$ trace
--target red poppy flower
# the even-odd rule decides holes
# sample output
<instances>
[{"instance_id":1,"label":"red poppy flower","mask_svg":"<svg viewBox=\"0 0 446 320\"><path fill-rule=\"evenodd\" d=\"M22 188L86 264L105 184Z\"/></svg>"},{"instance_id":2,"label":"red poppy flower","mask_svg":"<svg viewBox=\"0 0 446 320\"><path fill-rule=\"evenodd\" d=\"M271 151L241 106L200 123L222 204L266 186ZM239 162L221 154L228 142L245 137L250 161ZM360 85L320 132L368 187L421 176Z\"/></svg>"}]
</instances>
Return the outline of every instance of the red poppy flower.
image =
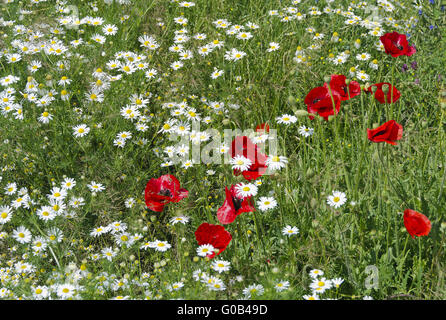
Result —
<instances>
[{"instance_id":1,"label":"red poppy flower","mask_svg":"<svg viewBox=\"0 0 446 320\"><path fill-rule=\"evenodd\" d=\"M361 93L360 84L355 81L351 81L347 86L346 81L346 75L332 75L329 85L331 90L336 93L340 97L341 101L349 100L351 98L355 97ZM323 85L328 89L327 82Z\"/></svg>"},{"instance_id":2,"label":"red poppy flower","mask_svg":"<svg viewBox=\"0 0 446 320\"><path fill-rule=\"evenodd\" d=\"M232 158L236 156L243 156L249 159L252 163L248 170L242 171L234 169L234 175L238 175L242 174L246 180L250 181L256 179L265 173L267 169L266 161L268 157L262 153L258 152L258 148L256 144L251 141L247 136L237 136L232 142L229 152Z\"/></svg>"},{"instance_id":3,"label":"red poppy flower","mask_svg":"<svg viewBox=\"0 0 446 320\"><path fill-rule=\"evenodd\" d=\"M337 91L332 90L332 95L330 95L328 88L325 86L314 88L308 93L303 102L307 105L307 111L312 114L318 114L326 120L328 120L328 116L335 114L334 109L336 110L336 115L339 111L341 102L341 99ZM310 119L313 120L315 116L309 116ZM335 106L333 108L333 102Z\"/></svg>"},{"instance_id":4,"label":"red poppy flower","mask_svg":"<svg viewBox=\"0 0 446 320\"><path fill-rule=\"evenodd\" d=\"M153 211L158 212L162 212L165 205L170 202L178 202L184 198L188 196L188 190L180 188L180 184L176 177L172 175L168 174L169 175L163 175L158 178L154 178L150 179L146 186L145 191L145 201L148 208Z\"/></svg>"},{"instance_id":5,"label":"red poppy flower","mask_svg":"<svg viewBox=\"0 0 446 320\"><path fill-rule=\"evenodd\" d=\"M406 35L397 33L399 32L395 32L395 31L391 33L387 33L380 37L380 39L384 46L385 52L393 57L397 57L402 55L409 56L413 55L416 51L415 47L409 45L407 40Z\"/></svg>"},{"instance_id":6,"label":"red poppy flower","mask_svg":"<svg viewBox=\"0 0 446 320\"><path fill-rule=\"evenodd\" d=\"M270 126L266 123L261 123L263 124L259 124L256 128L256 132L261 133L269 133L270 129Z\"/></svg>"},{"instance_id":7,"label":"red poppy flower","mask_svg":"<svg viewBox=\"0 0 446 320\"><path fill-rule=\"evenodd\" d=\"M413 239L416 236L424 236L428 235L431 229L431 223L429 219L423 214L416 211L407 208L404 212L404 224L408 232Z\"/></svg>"},{"instance_id":8,"label":"red poppy flower","mask_svg":"<svg viewBox=\"0 0 446 320\"><path fill-rule=\"evenodd\" d=\"M403 131L403 127L394 120L390 120L382 125L375 129L367 129L368 139L373 142L379 143L380 142L385 142L393 145L397 145L396 141L402 138Z\"/></svg>"},{"instance_id":9,"label":"red poppy flower","mask_svg":"<svg viewBox=\"0 0 446 320\"><path fill-rule=\"evenodd\" d=\"M217 255L218 255L224 251L230 242L232 238L231 234L227 231L225 229L223 226L206 223L202 223L195 232L195 236L199 246L201 245L208 244L212 245L215 248L219 250L217 254L214 252L207 257L212 258Z\"/></svg>"},{"instance_id":10,"label":"red poppy flower","mask_svg":"<svg viewBox=\"0 0 446 320\"><path fill-rule=\"evenodd\" d=\"M368 93L373 93L372 87L376 87L375 95L374 96L381 104L388 103L393 103L397 101L400 97L401 95L400 91L391 84L387 82L381 82L383 83L379 83L371 85L368 89L364 89ZM384 89L382 88L387 85L386 89L386 93L384 93Z\"/></svg>"},{"instance_id":11,"label":"red poppy flower","mask_svg":"<svg viewBox=\"0 0 446 320\"><path fill-rule=\"evenodd\" d=\"M235 185L231 185L229 190L226 186L225 190L226 194L226 198L222 206L218 209L217 213L217 217L221 224L228 224L233 222L237 216L244 212L251 212L255 210L254 206L253 208L251 197L242 198L238 196L235 187Z\"/></svg>"},{"instance_id":12,"label":"red poppy flower","mask_svg":"<svg viewBox=\"0 0 446 320\"><path fill-rule=\"evenodd\" d=\"M370 141L377 142L385 142L393 145L397 145L396 140L400 140L403 135L403 126L398 123L394 120L390 120L382 125L375 129L367 129L367 136Z\"/></svg>"}]
</instances>

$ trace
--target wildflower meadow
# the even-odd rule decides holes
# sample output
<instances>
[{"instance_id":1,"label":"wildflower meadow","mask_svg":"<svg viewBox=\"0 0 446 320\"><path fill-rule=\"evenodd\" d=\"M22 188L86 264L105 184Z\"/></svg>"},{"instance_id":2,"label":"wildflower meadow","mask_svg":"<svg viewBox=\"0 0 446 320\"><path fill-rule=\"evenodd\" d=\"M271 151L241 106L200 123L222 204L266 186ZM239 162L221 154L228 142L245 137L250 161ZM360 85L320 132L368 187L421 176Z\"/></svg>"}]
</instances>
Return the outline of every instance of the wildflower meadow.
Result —
<instances>
[{"instance_id":1,"label":"wildflower meadow","mask_svg":"<svg viewBox=\"0 0 446 320\"><path fill-rule=\"evenodd\" d=\"M365 300L446 300L446 39L446 2L438 0L319 0L190 0L1 0L0 23L0 299L9 300Z\"/></svg>"}]
</instances>

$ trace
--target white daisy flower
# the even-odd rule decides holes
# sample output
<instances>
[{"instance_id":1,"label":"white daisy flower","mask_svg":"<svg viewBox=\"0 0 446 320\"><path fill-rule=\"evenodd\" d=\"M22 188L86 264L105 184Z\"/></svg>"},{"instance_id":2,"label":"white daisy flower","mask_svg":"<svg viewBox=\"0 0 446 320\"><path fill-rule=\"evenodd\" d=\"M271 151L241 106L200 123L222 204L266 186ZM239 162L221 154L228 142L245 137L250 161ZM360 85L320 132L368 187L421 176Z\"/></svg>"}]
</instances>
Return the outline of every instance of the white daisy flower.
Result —
<instances>
[{"instance_id":1,"label":"white daisy flower","mask_svg":"<svg viewBox=\"0 0 446 320\"><path fill-rule=\"evenodd\" d=\"M215 250L215 248L210 244L206 244L199 246L196 251L198 256L205 257L208 255L212 254Z\"/></svg>"},{"instance_id":2,"label":"white daisy flower","mask_svg":"<svg viewBox=\"0 0 446 320\"><path fill-rule=\"evenodd\" d=\"M327 199L327 202L331 207L338 208L344 204L347 200L345 193L338 191L333 191L332 195L329 195Z\"/></svg>"},{"instance_id":3,"label":"white daisy flower","mask_svg":"<svg viewBox=\"0 0 446 320\"><path fill-rule=\"evenodd\" d=\"M260 197L257 203L258 206L261 211L267 211L267 210L275 208L277 205L277 201L272 197Z\"/></svg>"},{"instance_id":4,"label":"white daisy flower","mask_svg":"<svg viewBox=\"0 0 446 320\"><path fill-rule=\"evenodd\" d=\"M236 155L235 157L230 160L230 164L232 165L232 169L241 171L245 171L249 169L249 168L252 164L252 161L249 159L245 157L240 155Z\"/></svg>"},{"instance_id":5,"label":"white daisy flower","mask_svg":"<svg viewBox=\"0 0 446 320\"><path fill-rule=\"evenodd\" d=\"M289 225L287 225L287 226L283 228L282 233L284 235L285 235L289 236L294 235L299 233L299 229L297 227L293 227Z\"/></svg>"},{"instance_id":6,"label":"white daisy flower","mask_svg":"<svg viewBox=\"0 0 446 320\"><path fill-rule=\"evenodd\" d=\"M288 164L288 159L284 156L269 155L267 159L265 164L267 165L269 169L273 170L277 170L281 169L286 166L287 162Z\"/></svg>"},{"instance_id":7,"label":"white daisy flower","mask_svg":"<svg viewBox=\"0 0 446 320\"><path fill-rule=\"evenodd\" d=\"M238 197L243 198L245 198L258 195L257 194L258 188L255 184L249 183L245 183L241 182L235 186L235 189Z\"/></svg>"}]
</instances>

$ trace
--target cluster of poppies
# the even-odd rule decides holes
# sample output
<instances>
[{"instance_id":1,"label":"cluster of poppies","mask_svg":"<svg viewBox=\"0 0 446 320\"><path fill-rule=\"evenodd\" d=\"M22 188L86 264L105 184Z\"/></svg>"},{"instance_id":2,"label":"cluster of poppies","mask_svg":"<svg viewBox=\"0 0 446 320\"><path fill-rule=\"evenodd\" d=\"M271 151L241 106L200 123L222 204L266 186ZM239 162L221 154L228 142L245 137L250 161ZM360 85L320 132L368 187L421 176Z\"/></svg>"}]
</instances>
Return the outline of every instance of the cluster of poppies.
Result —
<instances>
[{"instance_id":1,"label":"cluster of poppies","mask_svg":"<svg viewBox=\"0 0 446 320\"><path fill-rule=\"evenodd\" d=\"M145 188L145 201L147 208L155 212L162 212L167 204L172 202L177 203L188 196L188 191L180 186L180 183L175 176L168 174L159 177L150 179ZM231 240L232 238L231 234L221 226L207 223L202 223L196 230L195 234L198 245L209 244L213 246L219 254L224 250ZM209 257L212 258L216 255L216 251L210 253Z\"/></svg>"},{"instance_id":2,"label":"cluster of poppies","mask_svg":"<svg viewBox=\"0 0 446 320\"><path fill-rule=\"evenodd\" d=\"M310 115L309 118L313 121L315 113L327 120L331 116L338 114L340 109L341 101L346 101L360 94L361 90L359 83L355 81L347 81L345 75L331 75L330 81L322 86L313 88L306 96L304 102L307 106L307 110ZM374 129L367 129L367 135L369 140L376 143L385 142L392 145L397 145L396 141L402 139L403 127L393 119ZM380 39L386 52L393 57L413 55L416 51L415 47L409 45L406 36L395 32L384 34ZM407 209L404 214L404 223L411 237L429 234L431 228L430 221L422 214L413 210ZM394 103L400 98L401 94L399 90L390 83L386 82L381 82L369 86L363 90L369 94L374 94L374 98L382 104L387 103Z\"/></svg>"},{"instance_id":3,"label":"cluster of poppies","mask_svg":"<svg viewBox=\"0 0 446 320\"><path fill-rule=\"evenodd\" d=\"M360 94L362 89L357 81L348 81L344 75L331 75L330 81L322 86L313 88L305 97L304 102L307 106L307 110L310 115L310 119L313 120L315 113L327 120L331 116L338 114L341 105L341 101L346 101ZM395 57L403 55L409 56L416 52L415 48L409 45L405 35L395 32L384 34L380 39L384 46L385 52ZM368 139L374 142L384 142L395 145L395 141L401 139L402 135L402 126L392 119L381 126L372 130L368 129ZM401 94L399 90L390 83L386 82L381 82L369 86L363 90L369 94L374 94L374 98L382 104L387 103L394 103L400 98Z\"/></svg>"},{"instance_id":4,"label":"cluster of poppies","mask_svg":"<svg viewBox=\"0 0 446 320\"><path fill-rule=\"evenodd\" d=\"M188 191L180 187L179 181L172 175L164 175L160 177L151 179L147 184L145 191L145 201L148 208L153 211L158 212L162 212L165 205L171 202L178 202L188 196ZM247 181L255 180L264 174L268 167L266 163L268 157L264 154L260 152L258 147L248 136L237 136L232 142L229 152L232 158L238 156L242 156L250 160L251 165L247 169L242 171L234 169L234 175L238 175L242 174ZM226 197L222 205L217 212L217 219L222 224L231 224L241 213L255 211L254 205L251 196L244 196L240 191L241 184L237 184L225 188ZM199 246L204 245L212 245L215 250L209 253L207 257L212 258L225 250L232 238L231 234L222 226L210 224L205 222L200 225L195 232L196 239ZM255 129L258 131L268 132L269 127L266 123Z\"/></svg>"},{"instance_id":5,"label":"cluster of poppies","mask_svg":"<svg viewBox=\"0 0 446 320\"><path fill-rule=\"evenodd\" d=\"M348 81L344 75L331 75L330 80L322 86L314 88L307 94L304 101L311 120L317 114L327 120L331 116L338 114L341 103L361 94L361 87L357 81ZM175 176L168 174L160 177L151 179L147 184L145 190L145 201L148 208L155 212L162 212L165 206L171 202L177 203L188 196L188 191L181 187ZM258 146L246 136L238 136L232 142L229 152L232 158L239 156L249 159L250 166L245 170L234 169L234 175L242 175L248 181L255 180L264 174L268 168L266 155L260 152ZM217 218L221 224L230 224L242 213L255 211L251 196L242 195L239 184L224 188L226 197L222 205L217 211ZM207 257L212 258L224 251L232 239L231 235L223 226L210 224L206 222L200 225L194 233L199 246L204 245L212 245L215 250L209 253ZM396 141L402 139L403 127L393 119L374 129L367 129L368 139L373 142L385 142L396 146ZM416 49L408 44L406 36L394 32L383 35L380 39L384 46L385 52L393 57L404 55L409 56L415 53ZM404 213L404 224L411 237L428 235L431 229L431 223L426 216L414 210L406 209ZM367 93L374 93L374 98L382 104L387 103L394 103L400 98L401 94L392 84L385 82L374 84L363 90ZM262 124L255 129L259 131L268 132L270 127L266 124Z\"/></svg>"},{"instance_id":6,"label":"cluster of poppies","mask_svg":"<svg viewBox=\"0 0 446 320\"><path fill-rule=\"evenodd\" d=\"M415 46L410 46L404 34L400 34L396 32L392 32L381 36L380 39L384 46L385 52L393 57L403 56L401 55L410 56L416 52ZM431 221L423 214L411 209L405 209L403 217L405 228L413 239L416 236L425 236L429 234L431 229ZM393 120L391 120L381 126L373 130L368 130L368 139L375 142L380 142L384 141L390 144L396 144L394 141L401 139L403 130L402 126ZM400 93L398 90L388 83L383 83L389 86L386 96L382 90L382 85L377 87L374 97L382 103L392 103L399 99ZM371 90L372 86L368 89Z\"/></svg>"},{"instance_id":7,"label":"cluster of poppies","mask_svg":"<svg viewBox=\"0 0 446 320\"><path fill-rule=\"evenodd\" d=\"M313 88L307 95L304 100L304 102L307 106L307 110L309 114L317 114L327 120L329 116L338 114L341 105L341 101L345 101L360 94L361 90L359 83L355 81L351 81L348 85L346 82L346 77L343 75L332 75L329 84L325 83L321 86ZM310 119L313 120L315 116L309 115Z\"/></svg>"},{"instance_id":8,"label":"cluster of poppies","mask_svg":"<svg viewBox=\"0 0 446 320\"><path fill-rule=\"evenodd\" d=\"M311 114L317 114L327 120L329 116L336 115L340 109L341 101L346 101L360 94L361 92L360 85L355 81L347 82L345 75L332 75L329 83L324 83L324 86L313 88L307 95L304 101L307 106L307 111ZM392 145L397 145L396 141L402 139L403 127L393 119L374 129L367 129L368 139L376 143L385 142ZM406 35L394 32L383 35L380 39L386 52L393 57L413 55L416 51L415 47L409 45L407 40ZM431 229L431 224L428 218L424 215L408 208L404 213L404 224L411 237L428 235ZM371 85L364 89L365 92L374 94L374 98L382 104L387 103L395 103L400 97L402 93L390 83L386 82L382 82ZM310 120L314 119L314 115L310 115Z\"/></svg>"}]
</instances>

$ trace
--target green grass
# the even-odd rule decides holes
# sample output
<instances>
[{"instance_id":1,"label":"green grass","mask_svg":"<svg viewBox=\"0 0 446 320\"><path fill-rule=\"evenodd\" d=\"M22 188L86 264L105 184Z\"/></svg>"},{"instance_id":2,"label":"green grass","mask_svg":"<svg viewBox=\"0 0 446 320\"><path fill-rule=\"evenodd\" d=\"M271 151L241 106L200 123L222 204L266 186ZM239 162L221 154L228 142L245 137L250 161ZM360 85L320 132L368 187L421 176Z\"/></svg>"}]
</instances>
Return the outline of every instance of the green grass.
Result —
<instances>
[{"instance_id":1,"label":"green grass","mask_svg":"<svg viewBox=\"0 0 446 320\"><path fill-rule=\"evenodd\" d=\"M73 283L79 286L73 298L106 299L121 296L133 299L239 299L250 284L262 284L265 293L251 298L270 299L300 299L311 293L309 270L322 269L327 279L344 278L339 289L329 289L320 298L360 299L367 295L377 299L446 299L445 277L446 139L445 79L446 47L441 32L445 27L445 16L438 2L424 5L421 17L410 2L392 12L379 11L381 17L392 17L403 25L411 16L419 20L409 31L409 44L417 46L414 56L393 58L374 47L379 37L369 36L365 27L345 25L345 18L338 14L309 16L300 21L281 22L279 17L269 15L269 11L296 7L306 14L313 5L323 11L326 1L304 1L296 6L290 1L217 1L195 0L195 7L181 8L176 1L134 0L131 5L107 4L98 0L96 13L87 1L67 1L78 9L80 17L103 17L104 23L118 26L118 34L107 36L103 45L89 39L96 33L103 34L100 26L83 25L59 35L50 34L48 27L40 28L44 39L59 38L69 49L70 56L56 56L41 52L34 55L23 54L20 62L8 63L4 55L0 60L0 79L12 74L20 79L14 85L16 102L23 106L24 120L15 119L12 112L0 117L1 190L0 207L9 205L19 196L6 194L6 184L16 182L18 189L25 187L35 204L13 210L13 218L0 228L7 235L0 239L1 287L7 289L4 299L33 299L33 287L46 285L54 298L62 298L57 293L57 284ZM216 213L225 198L225 187L244 181L243 176L234 176L230 164L197 164L186 170L179 165L160 167L164 159L153 151L173 145L166 134L158 132L172 115L162 104L182 101L213 120L209 125L201 123L201 130L251 129L267 121L277 132L279 154L288 157L287 166L274 174L261 177L262 184L255 199L272 195L278 203L275 209L241 214L234 223L224 226L232 235L232 242L218 258L231 262L230 271L219 274L210 268L212 261L196 256L195 230L203 222L218 224ZM340 113L328 121L299 115L298 110L307 110L303 99L312 88L323 85L326 77L332 74L343 74L363 85L384 82L392 82L402 94L395 104L381 104L366 93L341 103ZM86 95L95 79L92 74L98 68L114 75L123 73L107 70L107 63L121 50L147 55L146 63L159 72L155 79L144 78L144 71L138 71L110 84L102 102L88 102ZM167 205L162 213L150 212L144 203L144 190L147 182L164 174L174 174L190 194L180 202ZM36 210L48 203L47 195L54 186L60 186L65 177L75 178L76 186L68 192L67 202L72 196L85 198L84 207L65 209L77 213L73 218L59 216L47 223L36 217ZM33 11L19 20L20 2L2 5L2 17L36 31L40 22L56 27L60 14L52 1L35 4L23 0L23 9ZM62 242L50 244L43 254L33 255L32 243L20 244L12 235L19 225L28 228L34 237L43 235L52 227L58 227L64 234ZM374 128L392 118L404 127L403 137L396 146L373 143L367 139L367 128ZM179 58L170 50L176 30L186 28L190 37L198 33L207 34L206 41L192 39L182 45L195 55L178 70L172 70L169 65ZM130 247L116 245L112 235L90 236L92 230L119 220L126 223L129 234L139 234L143 237ZM149 103L139 111L149 118L146 132L137 131L134 124L119 114L134 93L149 98ZM409 208L421 212L433 222L429 236L412 239L404 227L402 212ZM54 90L55 100L44 109L21 96L31 75L43 90ZM256 23L260 28L248 31L254 36L245 42L227 34L212 23L218 19L226 19L233 24ZM192 277L198 269L221 278L227 288L223 291L212 291ZM12 46L13 39L25 39L25 34L15 34L13 26L1 26L0 37L4 53L20 51ZM336 210L327 205L327 198L336 189L347 195L347 203ZM156 239L169 242L172 246L167 252L140 249L142 243ZM140 46L138 38L144 34L153 35L160 47L152 51ZM112 261L101 258L95 262L91 256L107 247L120 249ZM225 43L203 58L196 49L216 39ZM315 42L306 30L310 26L325 36L318 50L307 49ZM113 145L116 134L124 131L132 132L132 137L122 149ZM247 56L236 62L225 61L225 52L233 48L244 51ZM224 102L228 113L217 113L200 100L203 96L209 101ZM367 82L349 76L350 68L358 65L370 76ZM329 62L330 55L347 51L351 52L347 62L339 65ZM59 93L65 88L57 83L63 75L73 80L66 87L71 99L63 102ZM72 127L84 123L91 129L85 137L74 138ZM277 116L296 113L298 122L288 125L276 123ZM117 289L101 284L102 276L109 282L126 278L129 284ZM86 186L92 181L103 184L106 189L94 196ZM20 261L32 264L35 270L27 273L16 272L16 264ZM190 223L172 225L169 220L178 214L190 217ZM314 128L314 134L306 139L297 132L301 125ZM297 226L299 233L290 237L281 234L286 225ZM288 290L277 292L274 287L280 279L291 282ZM39 60L43 66L33 75L27 68L32 60ZM47 125L37 119L45 109L54 117ZM299 45L307 59L302 64L293 61ZM364 52L371 53L369 62L357 61L355 55ZM331 7L346 10L350 1L335 1ZM280 50L267 52L270 41L280 43ZM225 72L214 81L209 77L215 68ZM166 286L182 281L185 287L171 291ZM70 46L69 42L83 37L85 43L77 47ZM181 15L189 22L182 26L173 21ZM132 196L136 203L132 208L126 208L125 201ZM378 70L373 70L367 65L374 59L378 60ZM58 61L68 62L69 70L60 70ZM329 41L335 30L343 41ZM362 9L353 9L362 19L367 16ZM237 111L228 107L232 102L241 106ZM358 37L362 41L359 50L353 44ZM148 140L144 146L135 143L142 138ZM382 24L387 33L395 28ZM403 64L409 65L406 73L401 70ZM416 70L410 67L413 61L417 62ZM130 17L121 24L124 14Z\"/></svg>"}]
</instances>

